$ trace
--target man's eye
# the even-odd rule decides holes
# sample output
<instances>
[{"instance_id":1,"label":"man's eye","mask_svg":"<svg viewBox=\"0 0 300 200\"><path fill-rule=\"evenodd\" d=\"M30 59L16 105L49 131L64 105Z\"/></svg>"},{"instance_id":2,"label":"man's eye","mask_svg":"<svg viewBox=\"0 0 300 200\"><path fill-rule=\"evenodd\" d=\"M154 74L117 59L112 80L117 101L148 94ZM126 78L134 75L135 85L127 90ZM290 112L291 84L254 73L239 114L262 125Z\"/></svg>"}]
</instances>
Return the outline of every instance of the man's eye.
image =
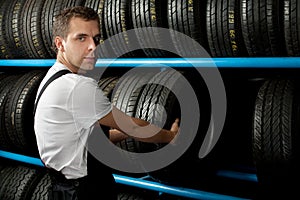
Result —
<instances>
[{"instance_id":1,"label":"man's eye","mask_svg":"<svg viewBox=\"0 0 300 200\"><path fill-rule=\"evenodd\" d=\"M78 40L81 41L85 41L85 38L83 37L79 37Z\"/></svg>"},{"instance_id":2,"label":"man's eye","mask_svg":"<svg viewBox=\"0 0 300 200\"><path fill-rule=\"evenodd\" d=\"M96 46L100 44L100 38L101 40L100 36L97 36L93 37L94 42Z\"/></svg>"}]
</instances>

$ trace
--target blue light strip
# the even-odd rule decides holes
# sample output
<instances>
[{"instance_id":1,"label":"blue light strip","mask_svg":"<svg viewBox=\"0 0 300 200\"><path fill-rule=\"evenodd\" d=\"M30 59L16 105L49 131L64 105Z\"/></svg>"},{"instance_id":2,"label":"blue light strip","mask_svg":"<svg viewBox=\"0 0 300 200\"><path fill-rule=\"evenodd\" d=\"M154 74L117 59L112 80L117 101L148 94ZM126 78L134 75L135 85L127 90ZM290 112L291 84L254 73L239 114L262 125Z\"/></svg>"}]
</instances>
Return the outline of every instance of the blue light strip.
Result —
<instances>
[{"instance_id":1,"label":"blue light strip","mask_svg":"<svg viewBox=\"0 0 300 200\"><path fill-rule=\"evenodd\" d=\"M197 190L186 188L170 186L155 182L146 180L145 181L146 177L142 178L135 178L114 174L114 177L117 183L146 189L174 195L191 198L195 199L218 200L242 200L245 198L239 198L231 196L213 193ZM44 167L44 166L40 159L18 154L0 150L0 157L31 164L39 166ZM227 171L221 171L218 175L223 175L227 177L243 179L244 173L239 173ZM255 181L255 175L246 174L246 180ZM250 180L247 176L251 176Z\"/></svg>"},{"instance_id":2,"label":"blue light strip","mask_svg":"<svg viewBox=\"0 0 300 200\"><path fill-rule=\"evenodd\" d=\"M244 200L244 198L240 198L226 195L224 195L213 193L197 190L179 187L170 186L155 182L133 178L125 176L119 175L114 175L116 182L120 184L125 184L131 186L142 188L150 190L158 191L163 193L167 193L172 195L186 197L195 199L216 200Z\"/></svg>"},{"instance_id":3,"label":"blue light strip","mask_svg":"<svg viewBox=\"0 0 300 200\"><path fill-rule=\"evenodd\" d=\"M239 58L234 58L128 58L106 59L98 59L95 67L161 67L165 66L174 67L209 67L230 68L300 68L300 57L243 57ZM53 65L56 59L15 59L7 60L3 59L5 60L0 60L0 66L7 67L49 67Z\"/></svg>"}]
</instances>

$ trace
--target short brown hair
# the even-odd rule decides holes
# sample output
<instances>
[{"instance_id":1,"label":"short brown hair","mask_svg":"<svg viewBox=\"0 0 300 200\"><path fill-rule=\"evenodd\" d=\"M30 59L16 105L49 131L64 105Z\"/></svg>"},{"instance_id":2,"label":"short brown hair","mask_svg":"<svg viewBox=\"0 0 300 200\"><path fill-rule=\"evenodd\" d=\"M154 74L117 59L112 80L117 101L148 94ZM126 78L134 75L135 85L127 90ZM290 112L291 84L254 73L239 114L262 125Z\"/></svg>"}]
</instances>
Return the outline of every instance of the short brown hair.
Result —
<instances>
[{"instance_id":1,"label":"short brown hair","mask_svg":"<svg viewBox=\"0 0 300 200\"><path fill-rule=\"evenodd\" d=\"M55 45L54 40L56 36L59 36L63 38L66 38L68 34L70 21L73 17L77 17L83 19L87 21L96 20L98 23L99 30L100 28L100 21L98 13L94 10L92 8L80 6L77 6L73 7L67 8L61 11L61 13L56 16L55 16L53 24L52 34L53 38L53 47L56 53L57 49Z\"/></svg>"}]
</instances>

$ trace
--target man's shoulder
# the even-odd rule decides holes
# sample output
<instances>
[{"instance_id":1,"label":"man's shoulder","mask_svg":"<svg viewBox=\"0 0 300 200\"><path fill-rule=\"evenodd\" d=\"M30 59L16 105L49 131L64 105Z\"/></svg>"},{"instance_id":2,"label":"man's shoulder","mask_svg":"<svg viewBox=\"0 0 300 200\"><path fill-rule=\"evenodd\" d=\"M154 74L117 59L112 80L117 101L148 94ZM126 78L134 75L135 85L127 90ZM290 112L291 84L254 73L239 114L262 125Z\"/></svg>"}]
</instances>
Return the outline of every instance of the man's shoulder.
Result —
<instances>
[{"instance_id":1,"label":"man's shoulder","mask_svg":"<svg viewBox=\"0 0 300 200\"><path fill-rule=\"evenodd\" d=\"M90 77L88 77L82 74L68 73L66 74L64 74L61 79L57 81L57 83L66 84L70 86L73 85L85 85L83 84L92 85L97 85L97 81L94 79ZM59 71L68 69L67 67L60 63L55 63L49 70L47 75L50 77Z\"/></svg>"},{"instance_id":2,"label":"man's shoulder","mask_svg":"<svg viewBox=\"0 0 300 200\"><path fill-rule=\"evenodd\" d=\"M88 77L87 77L83 75L71 73L67 73L69 74L65 74L65 78L68 79L70 79L79 83L95 83L96 81L95 79Z\"/></svg>"}]
</instances>

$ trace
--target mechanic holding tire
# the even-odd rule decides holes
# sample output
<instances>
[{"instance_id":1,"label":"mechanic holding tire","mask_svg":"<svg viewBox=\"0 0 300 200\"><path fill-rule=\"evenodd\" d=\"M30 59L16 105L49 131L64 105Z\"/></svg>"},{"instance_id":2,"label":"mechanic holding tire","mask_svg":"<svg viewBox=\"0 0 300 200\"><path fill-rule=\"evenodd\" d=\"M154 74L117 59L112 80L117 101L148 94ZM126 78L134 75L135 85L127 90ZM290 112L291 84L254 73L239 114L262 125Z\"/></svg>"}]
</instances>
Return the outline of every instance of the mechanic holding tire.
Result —
<instances>
[{"instance_id":1,"label":"mechanic holding tire","mask_svg":"<svg viewBox=\"0 0 300 200\"><path fill-rule=\"evenodd\" d=\"M88 137L98 123L103 126L112 128L109 133L112 142L118 141L131 137L142 142L161 143L167 143L171 142L179 131L179 119L176 119L170 130L162 129L141 119L130 117L112 105L103 93L94 79L81 75L82 72L94 69L97 58L95 56L95 51L100 39L100 24L98 14L91 8L76 6L62 11L55 19L53 25L53 38L57 55L55 64L50 68L41 83L37 92L34 129L36 136L39 153L42 161L49 170L52 182L52 186L49 192L51 199L93 199L97 198L106 199L117 199L115 183L111 169L99 161L88 151L86 146ZM62 75L48 86L46 90L42 89L53 75L62 70L68 70L69 73ZM158 133L147 137L148 133ZM42 90L44 91L40 97L38 97ZM99 185L100 181L103 183L101 187ZM140 132L144 134L141 138ZM79 94L78 98L74 97Z\"/></svg>"}]
</instances>

